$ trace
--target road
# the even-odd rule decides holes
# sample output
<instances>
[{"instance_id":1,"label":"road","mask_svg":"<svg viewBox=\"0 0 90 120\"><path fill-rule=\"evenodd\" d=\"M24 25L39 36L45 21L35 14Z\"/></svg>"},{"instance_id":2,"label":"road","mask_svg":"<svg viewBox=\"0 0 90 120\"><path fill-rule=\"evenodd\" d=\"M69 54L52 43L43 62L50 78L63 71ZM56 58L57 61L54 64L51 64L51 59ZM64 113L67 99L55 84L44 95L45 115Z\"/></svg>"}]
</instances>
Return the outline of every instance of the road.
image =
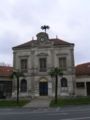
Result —
<instances>
[{"instance_id":1,"label":"road","mask_svg":"<svg viewBox=\"0 0 90 120\"><path fill-rule=\"evenodd\" d=\"M78 106L72 107L56 108L47 108L49 109L45 108L33 109L33 108L31 109L27 108L17 109L19 108L15 109L0 109L0 120L90 120L90 104L89 106L85 105L87 106Z\"/></svg>"}]
</instances>

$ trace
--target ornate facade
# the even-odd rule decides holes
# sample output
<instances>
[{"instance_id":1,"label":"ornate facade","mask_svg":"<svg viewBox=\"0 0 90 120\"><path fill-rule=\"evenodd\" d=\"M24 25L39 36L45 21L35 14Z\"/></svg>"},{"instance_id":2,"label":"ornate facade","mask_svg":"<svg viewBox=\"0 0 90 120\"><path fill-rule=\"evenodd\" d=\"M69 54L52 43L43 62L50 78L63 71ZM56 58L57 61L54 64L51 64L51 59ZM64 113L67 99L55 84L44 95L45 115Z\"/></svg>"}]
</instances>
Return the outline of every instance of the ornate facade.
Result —
<instances>
[{"instance_id":1,"label":"ornate facade","mask_svg":"<svg viewBox=\"0 0 90 120\"><path fill-rule=\"evenodd\" d=\"M13 47L13 61L14 69L17 69L23 72L25 76L24 78L22 77L21 77L19 82L20 84L20 96L54 96L55 92L55 79L48 75L50 74L48 74L51 69L51 68L58 67L63 70L63 77L59 76L58 77L58 96L70 96L74 94L75 92L74 84L75 80L74 60L74 44L61 40L57 38L53 39L49 39L49 37L47 33L45 32L41 32L37 34L37 40L32 40L19 46ZM13 94L16 90L16 88L17 84L15 80L13 82Z\"/></svg>"}]
</instances>

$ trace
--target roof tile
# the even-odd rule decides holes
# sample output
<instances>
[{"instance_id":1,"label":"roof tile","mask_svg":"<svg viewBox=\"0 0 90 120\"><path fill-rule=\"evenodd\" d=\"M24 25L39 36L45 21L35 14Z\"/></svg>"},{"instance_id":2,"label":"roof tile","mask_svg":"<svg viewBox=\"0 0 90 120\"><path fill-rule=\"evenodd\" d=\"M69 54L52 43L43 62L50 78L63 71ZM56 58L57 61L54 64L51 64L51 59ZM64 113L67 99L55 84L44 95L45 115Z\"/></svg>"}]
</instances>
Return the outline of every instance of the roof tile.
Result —
<instances>
[{"instance_id":1,"label":"roof tile","mask_svg":"<svg viewBox=\"0 0 90 120\"><path fill-rule=\"evenodd\" d=\"M75 67L76 72L76 76L86 75L90 75L90 62L86 63L80 64Z\"/></svg>"},{"instance_id":2,"label":"roof tile","mask_svg":"<svg viewBox=\"0 0 90 120\"><path fill-rule=\"evenodd\" d=\"M20 49L25 48L29 48L33 45L32 44L39 42L36 40L32 40L30 41L25 43L17 46L13 47L13 49ZM53 41L54 43L54 45L75 45L72 43L70 43L60 39L56 38L52 39L49 39L49 41Z\"/></svg>"},{"instance_id":3,"label":"roof tile","mask_svg":"<svg viewBox=\"0 0 90 120\"><path fill-rule=\"evenodd\" d=\"M13 70L13 67L5 66L0 66L0 76L4 76L2 77L7 76L7 77L10 76Z\"/></svg>"}]
</instances>

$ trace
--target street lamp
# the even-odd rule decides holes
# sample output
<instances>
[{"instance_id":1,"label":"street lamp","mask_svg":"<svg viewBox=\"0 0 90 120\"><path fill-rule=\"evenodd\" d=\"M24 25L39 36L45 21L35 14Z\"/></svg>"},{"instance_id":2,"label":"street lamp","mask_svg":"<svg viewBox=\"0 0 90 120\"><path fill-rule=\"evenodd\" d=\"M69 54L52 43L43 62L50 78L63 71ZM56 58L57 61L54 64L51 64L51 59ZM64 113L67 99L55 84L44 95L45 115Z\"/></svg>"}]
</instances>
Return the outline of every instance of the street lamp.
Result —
<instances>
[{"instance_id":1,"label":"street lamp","mask_svg":"<svg viewBox=\"0 0 90 120\"><path fill-rule=\"evenodd\" d=\"M52 69L51 70L49 73L49 75L53 78L55 78L55 103L57 103L57 96L58 84L58 76L63 76L63 74L62 70L56 67Z\"/></svg>"}]
</instances>

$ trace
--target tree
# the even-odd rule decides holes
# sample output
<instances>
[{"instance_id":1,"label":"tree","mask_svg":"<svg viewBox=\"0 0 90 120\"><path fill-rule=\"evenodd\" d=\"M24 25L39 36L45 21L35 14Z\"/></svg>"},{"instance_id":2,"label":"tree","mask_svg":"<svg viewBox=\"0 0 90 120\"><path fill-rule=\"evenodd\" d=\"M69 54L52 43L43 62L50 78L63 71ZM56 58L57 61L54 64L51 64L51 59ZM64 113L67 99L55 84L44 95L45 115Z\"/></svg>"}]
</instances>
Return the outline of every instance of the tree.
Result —
<instances>
[{"instance_id":1,"label":"tree","mask_svg":"<svg viewBox=\"0 0 90 120\"><path fill-rule=\"evenodd\" d=\"M46 32L46 30L50 28L48 25L44 25L40 27L42 28L40 29L45 30L45 34Z\"/></svg>"},{"instance_id":2,"label":"tree","mask_svg":"<svg viewBox=\"0 0 90 120\"><path fill-rule=\"evenodd\" d=\"M14 70L11 75L10 77L12 78L16 77L17 81L17 103L19 103L19 79L20 77L24 77L24 74L18 70Z\"/></svg>"},{"instance_id":3,"label":"tree","mask_svg":"<svg viewBox=\"0 0 90 120\"><path fill-rule=\"evenodd\" d=\"M49 72L49 74L50 76L55 78L55 103L57 103L57 95L58 83L58 76L63 76L63 74L62 70L56 67L54 68L52 68Z\"/></svg>"}]
</instances>

